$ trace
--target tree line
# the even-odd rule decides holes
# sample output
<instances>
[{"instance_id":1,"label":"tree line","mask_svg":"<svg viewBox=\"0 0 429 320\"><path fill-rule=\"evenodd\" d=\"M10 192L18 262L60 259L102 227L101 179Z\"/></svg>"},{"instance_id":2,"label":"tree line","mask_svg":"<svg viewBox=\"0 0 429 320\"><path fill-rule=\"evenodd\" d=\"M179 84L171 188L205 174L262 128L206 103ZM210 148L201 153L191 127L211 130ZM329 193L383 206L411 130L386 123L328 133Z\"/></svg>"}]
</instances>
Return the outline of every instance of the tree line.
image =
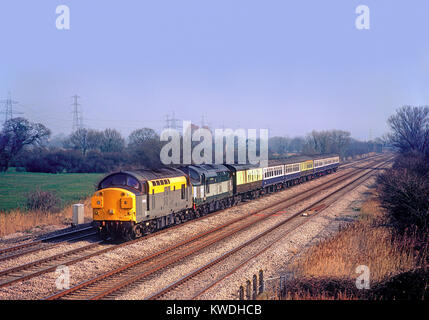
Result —
<instances>
[{"instance_id":1,"label":"tree line","mask_svg":"<svg viewBox=\"0 0 429 320\"><path fill-rule=\"evenodd\" d=\"M100 173L121 169L129 169L145 167L151 168L161 166L160 151L166 142L161 141L159 136L152 128L143 128L135 130L125 139L120 132L114 129L97 130L84 128L78 129L66 137L58 138L51 138L51 131L42 124L38 123L33 123L23 118L15 118L6 122L0 134L0 171L6 171L11 166L30 172L65 173L85 173L89 172ZM362 142L351 138L349 132L338 130L314 131L304 137L289 138L285 137L273 137L269 139L269 158L281 158L293 153L312 155L319 154L336 153L343 157L366 153L373 151L381 151L381 144L374 142ZM213 147L213 162L215 148ZM237 162L237 153L234 158ZM193 146L198 143L193 141Z\"/></svg>"},{"instance_id":2,"label":"tree line","mask_svg":"<svg viewBox=\"0 0 429 320\"><path fill-rule=\"evenodd\" d=\"M296 153L308 155L331 154L339 154L341 158L352 157L371 152L381 152L383 147L386 143L380 139L376 139L373 141L368 141L364 142L352 138L350 132L341 130L327 130L325 131L313 131L305 137L296 137L292 138L284 137L274 137L269 139L269 153L271 158L282 157L287 154L292 153Z\"/></svg>"},{"instance_id":3,"label":"tree line","mask_svg":"<svg viewBox=\"0 0 429 320\"><path fill-rule=\"evenodd\" d=\"M0 171L7 171L12 165L20 170L31 172L64 173L101 173L119 169L129 169L137 167L152 167L160 165L159 155L162 145L159 136L153 129L145 128L134 130L126 139L115 129L96 130L83 128L75 131L67 137L58 142L54 143L50 140L51 131L42 124L38 123L33 123L23 118L14 118L6 122L0 134Z\"/></svg>"}]
</instances>

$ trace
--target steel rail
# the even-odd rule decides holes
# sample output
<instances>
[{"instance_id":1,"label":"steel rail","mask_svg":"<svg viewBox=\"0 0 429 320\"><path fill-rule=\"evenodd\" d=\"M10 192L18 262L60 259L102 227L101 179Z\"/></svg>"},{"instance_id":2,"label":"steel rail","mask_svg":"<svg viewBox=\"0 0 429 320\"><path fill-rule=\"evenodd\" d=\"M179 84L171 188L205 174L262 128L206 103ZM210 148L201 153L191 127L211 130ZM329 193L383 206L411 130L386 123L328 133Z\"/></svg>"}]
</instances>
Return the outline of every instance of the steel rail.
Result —
<instances>
[{"instance_id":1,"label":"steel rail","mask_svg":"<svg viewBox=\"0 0 429 320\"><path fill-rule=\"evenodd\" d=\"M68 232L58 234L42 239L10 247L6 248L0 249L0 256L6 253L13 252L21 249L26 248L57 239L65 237L74 234L79 233L84 231L93 230L93 226L89 227L88 227L77 230L75 230Z\"/></svg>"},{"instance_id":2,"label":"steel rail","mask_svg":"<svg viewBox=\"0 0 429 320\"><path fill-rule=\"evenodd\" d=\"M154 300L162 297L186 282L219 263L235 253L255 242L264 236L275 231L283 225L309 211L315 212L315 214L311 215L310 219L327 209L331 204L335 202L339 195L349 192L359 186L372 176L374 170L371 170L342 187L336 190L330 194L315 202L272 227L259 234L237 247L223 254L201 267L191 272L180 279L145 299ZM310 220L307 218L293 228L283 233L261 249L259 250L227 272L194 295L191 299L195 299L216 285L224 279L232 274L242 267L247 263L267 250L274 244L282 239L291 232L305 223L306 223ZM323 202L333 197L337 196L335 200L328 204Z\"/></svg>"},{"instance_id":3,"label":"steel rail","mask_svg":"<svg viewBox=\"0 0 429 320\"><path fill-rule=\"evenodd\" d=\"M87 281L85 281L72 288L53 295L46 299L58 299L77 292L78 291L85 288L89 288L92 292L97 291L93 288L90 288L92 285L103 280L120 274L132 268L161 255L180 247L193 242L207 235L231 225L231 221L227 224L216 228L185 240L177 244L165 249L163 249L150 255L137 260L133 262ZM160 269L196 252L194 248L181 254L179 258L176 257L172 262L165 258L163 263L158 263L156 268L153 268L144 272L140 270L139 275L130 279L122 281L117 285L103 291L102 293L85 297L92 299L99 299L139 279L155 272ZM354 175L359 174L362 170L357 169L356 172L347 173L333 180L332 183L320 185L312 190L308 190L295 196L294 198L298 198L300 194L302 199L308 197L307 193L311 193L313 195L323 190L340 183L345 180ZM269 217L270 213L261 218L253 220L242 226L226 233L221 236L222 239L217 238L216 241L209 241L200 246L199 250L223 239L259 221ZM251 216L267 210L265 208L255 213L250 215ZM271 215L279 211L278 209L271 212ZM284 209L284 200L281 200ZM272 205L268 207L276 207ZM243 220L239 218L235 220ZM297 202L303 201L301 199ZM292 203L287 206L293 205ZM249 215L244 216L247 218Z\"/></svg>"},{"instance_id":4,"label":"steel rail","mask_svg":"<svg viewBox=\"0 0 429 320\"><path fill-rule=\"evenodd\" d=\"M22 249L26 249L27 248L29 250L25 250L21 251L18 249L19 252L15 252L15 250L10 252L12 254L7 254L3 256L0 256L0 262L17 258L31 253L35 253L43 250L44 251L48 250L65 243L66 242L73 242L79 240L86 239L84 238L89 238L97 234L97 232L95 231L90 233L67 239L58 242L52 243L45 243L41 239L41 242L35 245L34 245L27 247L22 247Z\"/></svg>"}]
</instances>

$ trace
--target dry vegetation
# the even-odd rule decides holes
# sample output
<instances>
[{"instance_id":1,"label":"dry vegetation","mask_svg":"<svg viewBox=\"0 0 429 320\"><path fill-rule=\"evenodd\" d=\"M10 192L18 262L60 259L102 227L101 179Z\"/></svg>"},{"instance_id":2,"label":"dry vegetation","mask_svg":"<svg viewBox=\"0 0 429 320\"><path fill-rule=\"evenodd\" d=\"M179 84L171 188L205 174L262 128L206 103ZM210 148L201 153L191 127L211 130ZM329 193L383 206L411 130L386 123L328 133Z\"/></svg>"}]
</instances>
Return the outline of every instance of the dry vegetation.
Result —
<instances>
[{"instance_id":1,"label":"dry vegetation","mask_svg":"<svg viewBox=\"0 0 429 320\"><path fill-rule=\"evenodd\" d=\"M7 212L0 212L0 237L19 232L30 232L35 227L40 227L53 225L70 224L72 220L72 206L69 206L57 213L52 213L41 210L31 210L27 211L18 209ZM90 204L90 199L84 200L85 208L85 220L91 220L92 216Z\"/></svg>"},{"instance_id":2,"label":"dry vegetation","mask_svg":"<svg viewBox=\"0 0 429 320\"><path fill-rule=\"evenodd\" d=\"M295 276L288 282L283 298L290 299L359 299L408 298L396 294L399 287L413 298L424 298L427 294L426 290L428 281L426 268L427 254L427 242L424 249L418 244L413 236L394 236L392 229L386 224L386 215L374 196L361 207L361 215L356 222L343 226L338 234L319 243L294 262L290 268L291 273ZM367 265L370 270L370 290L357 290L355 283L357 275L356 267L360 265ZM411 287L414 293L408 290L407 285ZM415 281L419 285L413 285Z\"/></svg>"}]
</instances>

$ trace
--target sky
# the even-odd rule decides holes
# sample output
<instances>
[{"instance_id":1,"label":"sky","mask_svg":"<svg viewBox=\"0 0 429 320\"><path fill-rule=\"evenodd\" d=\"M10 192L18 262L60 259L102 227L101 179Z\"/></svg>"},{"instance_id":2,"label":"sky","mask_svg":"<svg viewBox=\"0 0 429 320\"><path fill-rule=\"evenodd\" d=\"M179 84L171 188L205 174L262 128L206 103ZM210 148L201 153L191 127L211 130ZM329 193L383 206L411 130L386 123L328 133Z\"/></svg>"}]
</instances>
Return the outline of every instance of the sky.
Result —
<instances>
[{"instance_id":1,"label":"sky","mask_svg":"<svg viewBox=\"0 0 429 320\"><path fill-rule=\"evenodd\" d=\"M292 0L183 0L59 1L0 0L0 98L6 98L9 91L18 104L13 108L29 120L44 123L55 133L70 134L72 127L72 95L79 94L85 126L94 129L115 128L125 135L138 128L150 127L160 131L165 124L165 116L174 112L177 118L201 125L202 117L213 128L269 129L270 136L292 136L304 135L314 130L340 129L350 131L353 137L363 140L380 136L387 132L386 119L402 105L429 105L429 2L425 0L358 0ZM370 29L356 29L356 6L367 5L370 11ZM70 30L57 30L57 5L67 5L70 10Z\"/></svg>"}]
</instances>

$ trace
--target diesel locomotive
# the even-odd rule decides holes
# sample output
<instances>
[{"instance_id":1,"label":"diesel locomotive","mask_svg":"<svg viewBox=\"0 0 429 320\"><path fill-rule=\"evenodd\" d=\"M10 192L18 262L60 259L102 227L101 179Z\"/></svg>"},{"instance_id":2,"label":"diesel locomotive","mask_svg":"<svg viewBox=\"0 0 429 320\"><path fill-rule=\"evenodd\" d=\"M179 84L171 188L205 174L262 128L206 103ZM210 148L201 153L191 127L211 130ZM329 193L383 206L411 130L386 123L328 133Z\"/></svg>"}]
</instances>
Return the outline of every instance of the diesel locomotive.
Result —
<instances>
[{"instance_id":1,"label":"diesel locomotive","mask_svg":"<svg viewBox=\"0 0 429 320\"><path fill-rule=\"evenodd\" d=\"M322 175L336 171L339 165L339 155L326 155L313 157L302 156L289 158L284 160L270 160L267 167L261 167L250 165L231 164L221 165L190 165L177 168L168 167L151 170L144 169L139 170L115 172L107 175L98 183L96 192L91 199L91 203L93 210L93 223L102 238L122 238L126 240L130 240L182 222L202 216L211 212L227 208L247 199L252 199L313 179Z\"/></svg>"}]
</instances>

